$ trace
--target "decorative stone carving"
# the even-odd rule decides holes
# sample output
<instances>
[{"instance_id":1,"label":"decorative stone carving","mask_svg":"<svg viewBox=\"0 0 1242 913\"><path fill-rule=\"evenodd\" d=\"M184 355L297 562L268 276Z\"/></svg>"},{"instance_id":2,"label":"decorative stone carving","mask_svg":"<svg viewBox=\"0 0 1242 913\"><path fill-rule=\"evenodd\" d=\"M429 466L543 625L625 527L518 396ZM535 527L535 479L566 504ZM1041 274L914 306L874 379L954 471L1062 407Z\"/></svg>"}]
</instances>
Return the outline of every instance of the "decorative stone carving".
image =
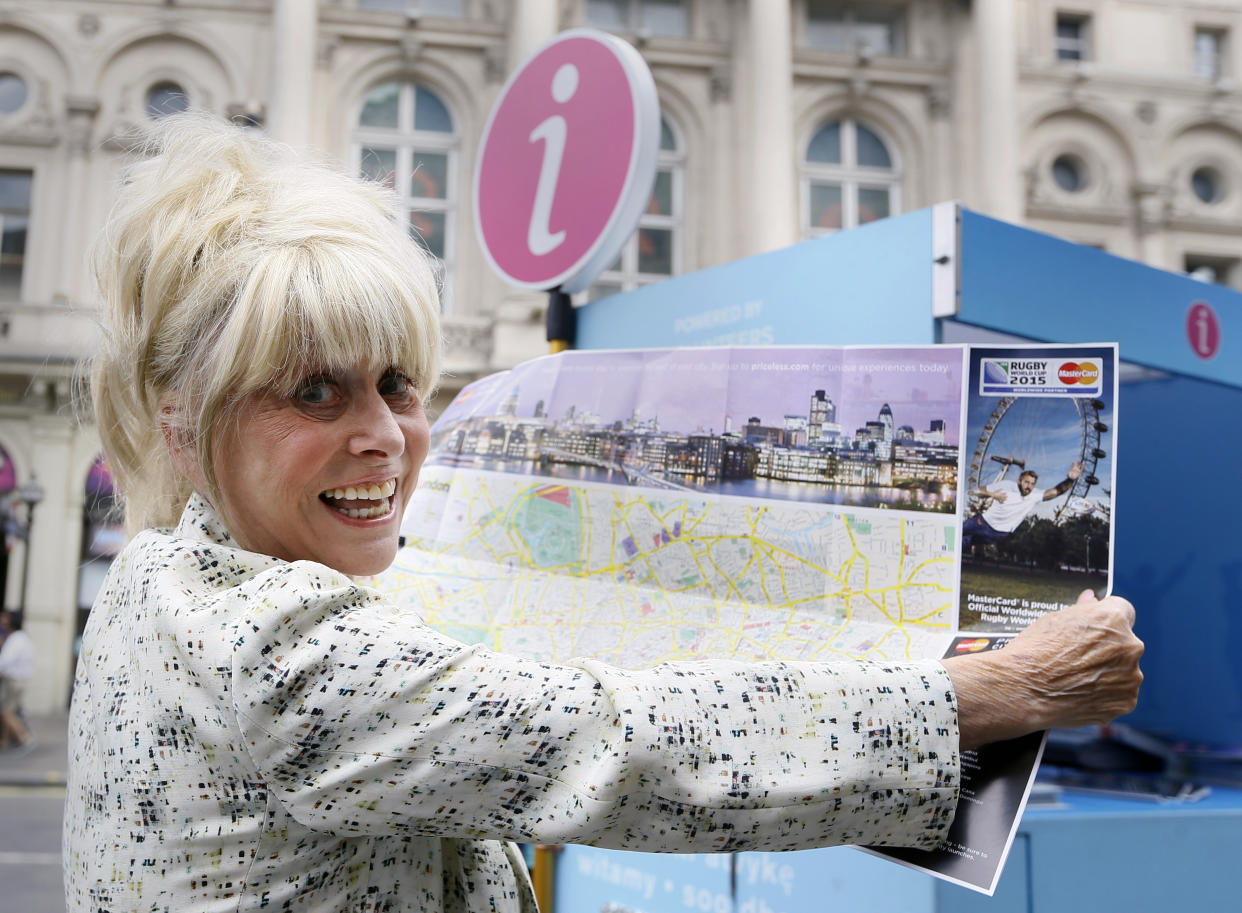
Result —
<instances>
[{"instance_id":1,"label":"decorative stone carving","mask_svg":"<svg viewBox=\"0 0 1242 913\"><path fill-rule=\"evenodd\" d=\"M709 77L710 92L712 103L726 103L731 100L733 85L732 71L728 64L719 63L712 66Z\"/></svg>"},{"instance_id":2,"label":"decorative stone carving","mask_svg":"<svg viewBox=\"0 0 1242 913\"><path fill-rule=\"evenodd\" d=\"M101 25L99 17L92 13L84 13L79 16L77 23L77 27L80 34L88 38L94 37L100 31Z\"/></svg>"},{"instance_id":3,"label":"decorative stone carving","mask_svg":"<svg viewBox=\"0 0 1242 913\"><path fill-rule=\"evenodd\" d=\"M412 66L422 54L425 45L421 38L413 34L407 34L402 36L399 42L400 50L403 62L407 66Z\"/></svg>"},{"instance_id":4,"label":"decorative stone carving","mask_svg":"<svg viewBox=\"0 0 1242 913\"><path fill-rule=\"evenodd\" d=\"M948 118L952 112L951 92L947 84L941 83L933 83L926 88L925 95L928 113L933 119L942 120Z\"/></svg>"},{"instance_id":5,"label":"decorative stone carving","mask_svg":"<svg viewBox=\"0 0 1242 913\"><path fill-rule=\"evenodd\" d=\"M95 119L100 107L98 99L88 96L69 95L66 100L67 122L67 144L71 155L84 156L89 152Z\"/></svg>"},{"instance_id":6,"label":"decorative stone carving","mask_svg":"<svg viewBox=\"0 0 1242 913\"><path fill-rule=\"evenodd\" d=\"M1135 180L1131 186L1131 194L1134 204L1135 226L1139 234L1146 235L1159 231L1163 228L1169 208L1169 187L1165 184L1151 181Z\"/></svg>"},{"instance_id":7,"label":"decorative stone carving","mask_svg":"<svg viewBox=\"0 0 1242 913\"><path fill-rule=\"evenodd\" d=\"M316 50L316 62L318 67L325 69L331 68L335 54L340 44L340 36L332 35L323 35L318 39Z\"/></svg>"},{"instance_id":8,"label":"decorative stone carving","mask_svg":"<svg viewBox=\"0 0 1242 913\"><path fill-rule=\"evenodd\" d=\"M507 74L506 64L505 49L502 45L487 45L484 51L484 71L486 80L490 83L494 84L503 82Z\"/></svg>"}]
</instances>

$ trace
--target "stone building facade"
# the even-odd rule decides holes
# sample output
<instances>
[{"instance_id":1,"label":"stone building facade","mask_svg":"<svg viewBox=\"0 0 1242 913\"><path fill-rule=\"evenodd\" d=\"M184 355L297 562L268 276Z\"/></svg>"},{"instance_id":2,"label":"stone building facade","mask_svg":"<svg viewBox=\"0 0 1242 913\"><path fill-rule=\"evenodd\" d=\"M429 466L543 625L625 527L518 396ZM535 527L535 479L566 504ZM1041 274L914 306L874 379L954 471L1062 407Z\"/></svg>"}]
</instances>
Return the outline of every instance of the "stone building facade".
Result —
<instances>
[{"instance_id":1,"label":"stone building facade","mask_svg":"<svg viewBox=\"0 0 1242 913\"><path fill-rule=\"evenodd\" d=\"M312 144L346 165L392 182L403 197L412 228L443 261L448 352L445 390L544 351L541 296L509 290L489 271L473 234L470 187L479 139L492 104L514 65L559 30L593 24L615 31L637 47L653 69L664 119L657 186L638 234L585 298L629 288L955 197L979 211L1159 266L1242 287L1242 30L1242 6L1231 0L368 0L0 0L0 408L0 491L37 477L42 492L25 549L26 506L9 493L7 606L22 606L42 661L28 709L40 713L64 705L69 691L75 635L117 535L100 516L107 503L93 428L73 421L73 378L96 333L88 248L106 218L119 169L133 152L133 127L189 104L295 143Z\"/></svg>"}]
</instances>

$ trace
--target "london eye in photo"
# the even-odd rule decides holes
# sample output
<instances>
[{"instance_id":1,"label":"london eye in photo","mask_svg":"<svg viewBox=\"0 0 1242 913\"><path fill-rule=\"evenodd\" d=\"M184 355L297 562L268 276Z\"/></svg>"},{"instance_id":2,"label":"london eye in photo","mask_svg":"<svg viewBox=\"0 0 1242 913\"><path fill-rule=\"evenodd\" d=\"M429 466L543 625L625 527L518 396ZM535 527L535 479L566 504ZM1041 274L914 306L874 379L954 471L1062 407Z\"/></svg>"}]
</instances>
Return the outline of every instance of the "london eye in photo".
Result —
<instances>
[{"instance_id":1,"label":"london eye in photo","mask_svg":"<svg viewBox=\"0 0 1242 913\"><path fill-rule=\"evenodd\" d=\"M1101 445L1110 426L1101 419L1107 405L1101 399L1086 397L1030 397L1006 396L999 399L981 428L970 462L968 481L971 515L981 509L983 499L976 495L980 489L1004 476L1012 466L1020 471L1062 463L1067 452L1074 453L1071 462L1082 462L1082 472L1065 493L1057 498L1052 510L1055 522L1096 511L1108 517L1107 497L1102 504L1090 499L1091 488L1102 485L1099 475L1100 464L1108 455ZM1057 442L1049 441L1049 429L1062 429ZM1002 467L996 475L988 476L992 462Z\"/></svg>"}]
</instances>

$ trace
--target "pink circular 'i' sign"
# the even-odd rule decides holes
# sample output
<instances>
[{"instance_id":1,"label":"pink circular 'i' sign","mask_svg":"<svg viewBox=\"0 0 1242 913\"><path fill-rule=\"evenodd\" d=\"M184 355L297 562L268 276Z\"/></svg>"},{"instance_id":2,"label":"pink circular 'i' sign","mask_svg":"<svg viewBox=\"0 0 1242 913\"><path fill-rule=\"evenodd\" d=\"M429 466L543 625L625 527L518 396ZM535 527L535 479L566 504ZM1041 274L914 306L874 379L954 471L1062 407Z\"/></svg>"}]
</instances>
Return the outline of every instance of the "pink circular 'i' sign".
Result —
<instances>
[{"instance_id":1,"label":"pink circular 'i' sign","mask_svg":"<svg viewBox=\"0 0 1242 913\"><path fill-rule=\"evenodd\" d=\"M474 204L477 230L487 258L504 279L520 287L546 289L558 287L569 293L585 288L615 257L634 228L650 194L658 148L659 110L653 81L644 61L630 45L606 33L582 29L566 32L542 47L509 78L485 127L475 180Z\"/></svg>"},{"instance_id":2,"label":"pink circular 'i' sign","mask_svg":"<svg viewBox=\"0 0 1242 913\"><path fill-rule=\"evenodd\" d=\"M1187 313L1186 324L1186 332L1189 343L1196 355L1205 360L1213 358L1217 353L1220 342L1220 326L1215 312L1205 301L1195 301Z\"/></svg>"}]
</instances>

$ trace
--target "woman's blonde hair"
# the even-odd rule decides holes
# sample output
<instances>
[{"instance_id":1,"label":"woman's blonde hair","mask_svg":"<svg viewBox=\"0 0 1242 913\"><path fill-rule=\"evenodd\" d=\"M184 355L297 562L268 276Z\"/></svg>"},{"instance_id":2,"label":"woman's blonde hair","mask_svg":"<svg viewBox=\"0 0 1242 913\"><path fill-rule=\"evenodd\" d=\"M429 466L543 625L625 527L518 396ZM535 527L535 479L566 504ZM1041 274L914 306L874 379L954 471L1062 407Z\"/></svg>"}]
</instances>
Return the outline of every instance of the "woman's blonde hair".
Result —
<instances>
[{"instance_id":1,"label":"woman's blonde hair","mask_svg":"<svg viewBox=\"0 0 1242 913\"><path fill-rule=\"evenodd\" d=\"M147 139L147 156L129 168L110 222L96 245L95 267L102 300L103 339L91 369L91 395L105 456L123 499L129 532L174 524L193 488L174 465L164 436L173 435L191 448L213 501L218 502L211 446L232 405L256 391L292 395L307 371L337 372L363 364L373 371L391 366L409 375L423 398L429 395L438 373L440 343L436 281L428 255L411 239L387 190L303 157L285 145L249 134L205 114L168 117Z\"/></svg>"}]
</instances>

